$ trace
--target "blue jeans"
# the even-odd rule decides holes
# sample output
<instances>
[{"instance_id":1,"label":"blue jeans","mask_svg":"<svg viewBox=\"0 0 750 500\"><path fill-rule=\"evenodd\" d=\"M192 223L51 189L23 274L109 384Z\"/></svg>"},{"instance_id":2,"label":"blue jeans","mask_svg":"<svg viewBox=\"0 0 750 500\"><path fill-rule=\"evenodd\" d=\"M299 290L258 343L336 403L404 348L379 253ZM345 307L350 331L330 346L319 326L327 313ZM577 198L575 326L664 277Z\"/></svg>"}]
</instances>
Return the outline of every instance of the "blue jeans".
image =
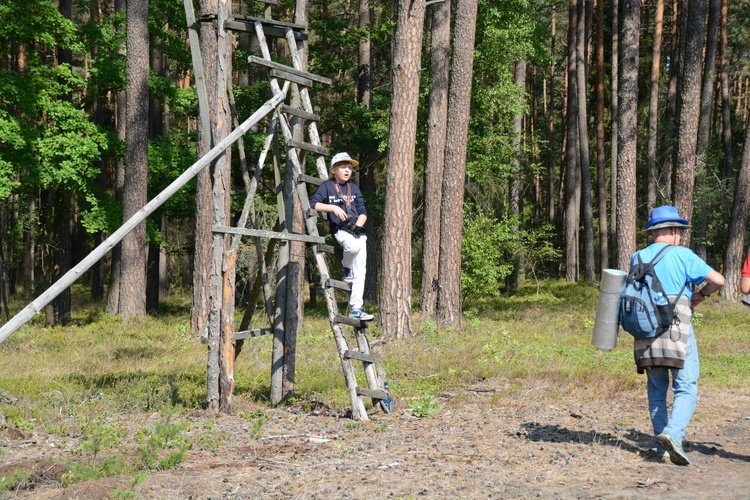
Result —
<instances>
[{"instance_id":1,"label":"blue jeans","mask_svg":"<svg viewBox=\"0 0 750 500\"><path fill-rule=\"evenodd\" d=\"M684 369L654 367L646 370L648 381L647 387L650 415L655 436L664 433L668 434L678 443L682 443L684 436L685 430L690 421L696 406L698 381L700 369L696 342L692 325L687 341L687 350ZM669 377L671 371L672 377L672 388L674 395L673 405L671 414L668 418L667 399L667 394L669 387ZM657 443L657 449L660 453L664 451Z\"/></svg>"}]
</instances>

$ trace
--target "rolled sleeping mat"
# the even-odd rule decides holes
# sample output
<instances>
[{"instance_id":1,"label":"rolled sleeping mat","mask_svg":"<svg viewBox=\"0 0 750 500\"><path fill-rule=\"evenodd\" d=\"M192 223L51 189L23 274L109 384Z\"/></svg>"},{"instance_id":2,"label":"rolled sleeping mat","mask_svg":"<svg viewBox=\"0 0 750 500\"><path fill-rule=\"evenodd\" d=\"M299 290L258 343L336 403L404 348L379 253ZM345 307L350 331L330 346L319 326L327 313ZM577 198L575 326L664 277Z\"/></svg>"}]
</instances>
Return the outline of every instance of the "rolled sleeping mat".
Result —
<instances>
[{"instance_id":1,"label":"rolled sleeping mat","mask_svg":"<svg viewBox=\"0 0 750 500\"><path fill-rule=\"evenodd\" d=\"M625 285L627 272L615 269L603 269L601 281L592 339L592 345L601 350L609 351L616 348L619 328L619 308L620 298Z\"/></svg>"}]
</instances>

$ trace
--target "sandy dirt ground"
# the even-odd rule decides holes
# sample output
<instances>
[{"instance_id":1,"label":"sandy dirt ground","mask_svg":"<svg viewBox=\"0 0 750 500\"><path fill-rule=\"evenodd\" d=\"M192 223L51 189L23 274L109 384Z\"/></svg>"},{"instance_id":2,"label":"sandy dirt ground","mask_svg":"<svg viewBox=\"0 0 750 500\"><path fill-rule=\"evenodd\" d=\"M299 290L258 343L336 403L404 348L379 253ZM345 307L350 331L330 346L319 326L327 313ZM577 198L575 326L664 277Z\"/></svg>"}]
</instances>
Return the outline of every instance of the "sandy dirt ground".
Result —
<instances>
[{"instance_id":1,"label":"sandy dirt ground","mask_svg":"<svg viewBox=\"0 0 750 500\"><path fill-rule=\"evenodd\" d=\"M624 396L618 400L581 400L581 395L548 398L544 386L512 399L504 399L496 388L485 386L440 395L440 411L421 418L414 415L404 400L397 400L392 414L374 413L368 422L355 422L326 407L310 408L309 404L266 411L262 435L253 437L252 423L240 417L198 412L190 414L191 432L198 433L209 427L229 437L218 451L194 445L185 461L171 470L153 472L136 485L132 478L114 477L59 487L65 470L58 465L58 459L71 459L79 444L74 437L65 442L43 435L26 436L11 428L0 432L0 478L22 468L32 473L22 488L0 494L0 498L100 499L105 498L182 499L321 498L650 498L750 498L750 391L701 390L698 407L686 438L686 448L693 465L680 467L656 458L646 407L645 392Z\"/></svg>"}]
</instances>

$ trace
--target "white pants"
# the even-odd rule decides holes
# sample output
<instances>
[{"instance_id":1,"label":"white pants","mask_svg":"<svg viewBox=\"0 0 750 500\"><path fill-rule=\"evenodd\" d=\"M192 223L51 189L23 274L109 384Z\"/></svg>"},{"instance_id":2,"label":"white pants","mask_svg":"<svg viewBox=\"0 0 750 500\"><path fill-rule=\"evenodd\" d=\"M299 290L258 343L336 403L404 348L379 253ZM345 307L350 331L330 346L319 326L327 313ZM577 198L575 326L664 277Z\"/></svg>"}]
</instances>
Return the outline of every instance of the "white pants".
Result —
<instances>
[{"instance_id":1,"label":"white pants","mask_svg":"<svg viewBox=\"0 0 750 500\"><path fill-rule=\"evenodd\" d=\"M367 251L366 248L367 237L363 234L358 238L351 234L342 230L338 230L334 236L343 249L343 255L342 266L351 269L353 277L349 302L350 310L361 309L363 304L363 298L366 270Z\"/></svg>"}]
</instances>

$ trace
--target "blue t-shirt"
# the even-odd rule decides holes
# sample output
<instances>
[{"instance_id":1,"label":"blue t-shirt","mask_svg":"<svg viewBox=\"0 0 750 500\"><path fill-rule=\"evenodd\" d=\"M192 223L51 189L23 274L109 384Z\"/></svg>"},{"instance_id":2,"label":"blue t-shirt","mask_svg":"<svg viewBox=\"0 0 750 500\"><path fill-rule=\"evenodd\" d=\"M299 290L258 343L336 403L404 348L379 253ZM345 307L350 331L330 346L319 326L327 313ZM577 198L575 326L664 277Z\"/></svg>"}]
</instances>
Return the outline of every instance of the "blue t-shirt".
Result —
<instances>
[{"instance_id":1,"label":"blue t-shirt","mask_svg":"<svg viewBox=\"0 0 750 500\"><path fill-rule=\"evenodd\" d=\"M709 265L688 248L681 246L676 246L669 250L655 266L655 270L664 291L668 295L677 295L686 283L701 284L712 269ZM653 243L639 252L643 263L650 262L666 244L662 243ZM684 290L683 295L690 299L692 298L692 291L688 285ZM631 259L631 266L635 261L635 253Z\"/></svg>"}]
</instances>

